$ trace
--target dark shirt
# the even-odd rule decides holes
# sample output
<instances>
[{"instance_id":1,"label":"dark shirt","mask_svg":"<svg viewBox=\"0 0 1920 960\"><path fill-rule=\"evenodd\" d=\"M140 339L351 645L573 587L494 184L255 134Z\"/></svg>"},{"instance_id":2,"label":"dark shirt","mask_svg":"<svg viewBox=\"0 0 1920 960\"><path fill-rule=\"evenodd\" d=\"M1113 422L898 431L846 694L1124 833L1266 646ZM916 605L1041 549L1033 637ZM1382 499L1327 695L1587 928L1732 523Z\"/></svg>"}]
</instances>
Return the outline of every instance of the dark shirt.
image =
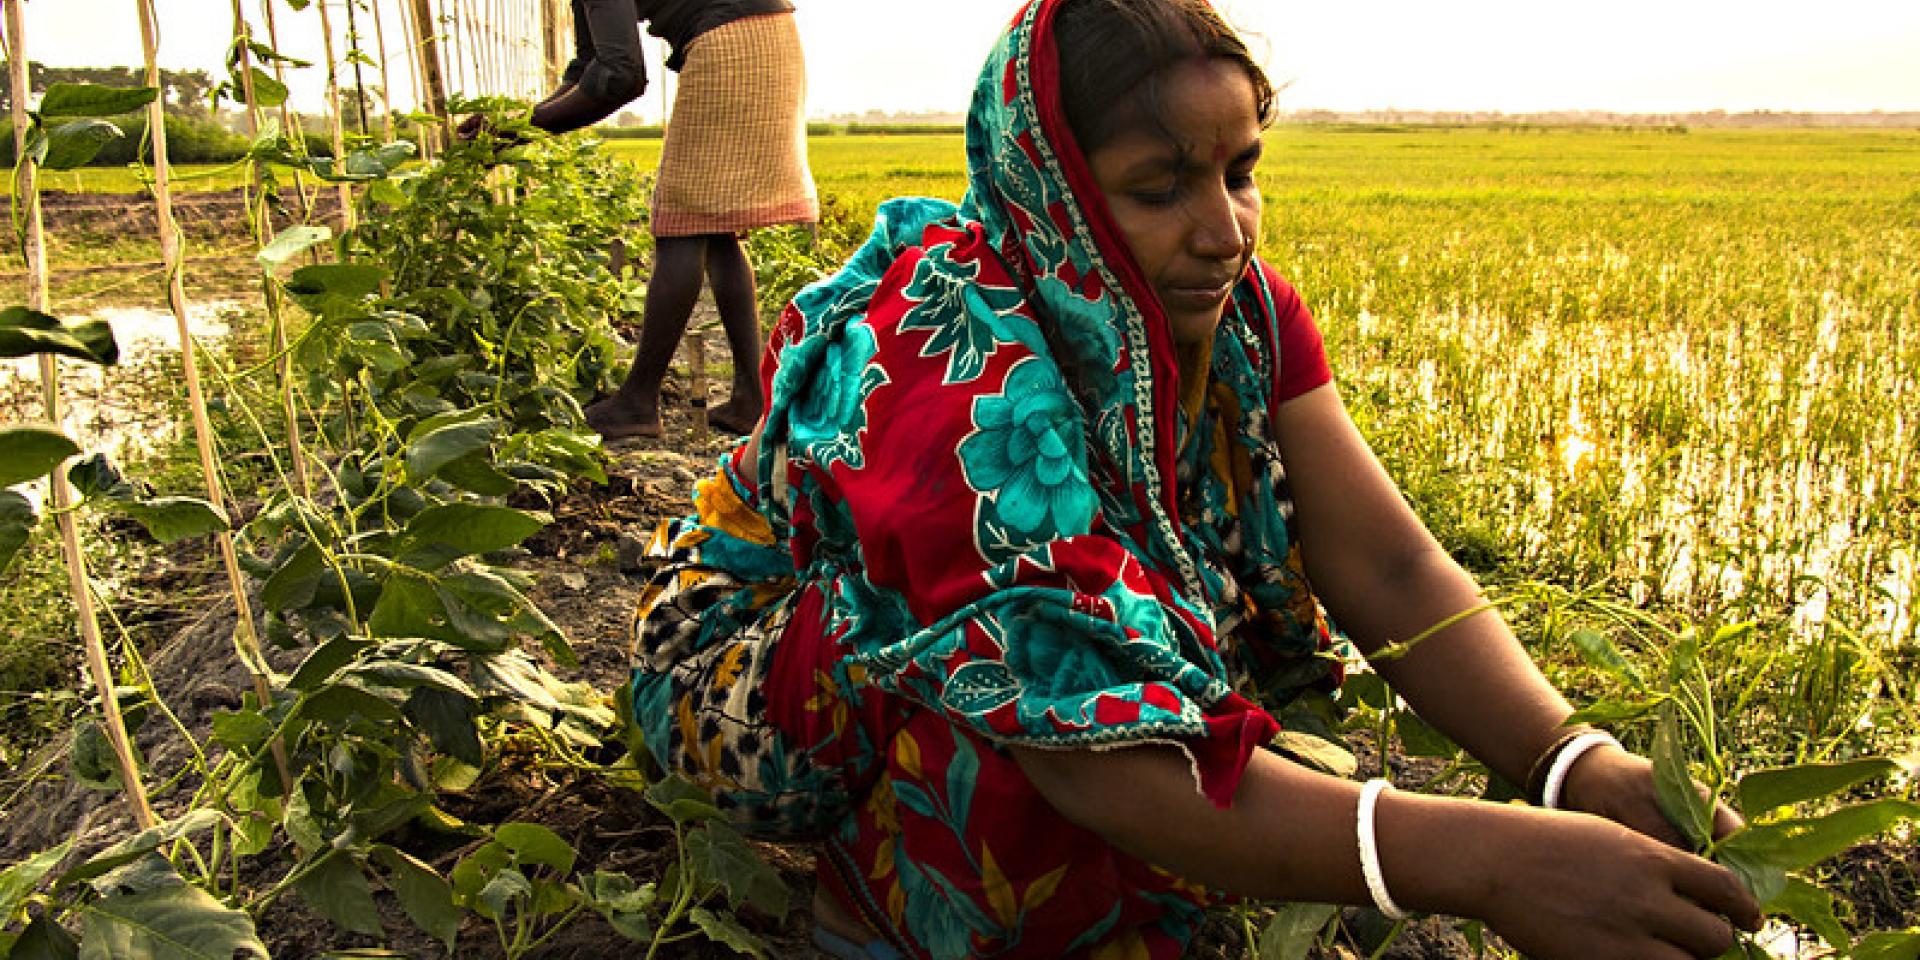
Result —
<instances>
[{"instance_id":1,"label":"dark shirt","mask_svg":"<svg viewBox=\"0 0 1920 960\"><path fill-rule=\"evenodd\" d=\"M576 55L563 74L563 80L607 106L608 112L638 97L647 87L637 22L648 21L648 32L669 42L671 48L666 67L677 71L683 66L686 45L701 34L744 17L793 11L794 7L788 0L571 0L576 32Z\"/></svg>"}]
</instances>

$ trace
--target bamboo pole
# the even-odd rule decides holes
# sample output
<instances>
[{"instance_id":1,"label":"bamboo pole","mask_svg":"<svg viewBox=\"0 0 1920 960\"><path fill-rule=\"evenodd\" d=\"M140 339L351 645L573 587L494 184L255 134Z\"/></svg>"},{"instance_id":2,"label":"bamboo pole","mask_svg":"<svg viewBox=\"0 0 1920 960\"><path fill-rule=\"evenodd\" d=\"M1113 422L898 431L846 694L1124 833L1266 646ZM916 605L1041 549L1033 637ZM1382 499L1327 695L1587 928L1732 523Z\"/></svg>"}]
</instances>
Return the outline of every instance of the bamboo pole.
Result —
<instances>
[{"instance_id":1,"label":"bamboo pole","mask_svg":"<svg viewBox=\"0 0 1920 960\"><path fill-rule=\"evenodd\" d=\"M329 105L328 121L336 175L344 172L345 161L344 122L341 106L334 38L325 0L313 4L318 9L321 22L326 60L326 87ZM351 230L356 222L350 185L343 182L336 185L341 206L340 216L342 231Z\"/></svg>"},{"instance_id":2,"label":"bamboo pole","mask_svg":"<svg viewBox=\"0 0 1920 960\"><path fill-rule=\"evenodd\" d=\"M272 335L288 442L289 456L296 485L302 496L312 499L312 488L292 385L293 379L290 354L283 317L283 302L278 288L271 277L262 277L263 293L271 320ZM241 0L231 0L235 46L238 53L238 67L246 109L249 138L257 137L263 121L251 73L251 28L244 16ZM256 232L256 242L263 246L270 241L274 231L270 208L263 201L259 208L259 222Z\"/></svg>"},{"instance_id":3,"label":"bamboo pole","mask_svg":"<svg viewBox=\"0 0 1920 960\"><path fill-rule=\"evenodd\" d=\"M440 118L443 124L449 120L445 77L442 69L439 39L434 24L431 0L403 0L403 10L407 12L410 39L419 72L419 86L415 89L419 98L417 109ZM423 150L429 154L440 145L440 138L447 131L423 138Z\"/></svg>"},{"instance_id":4,"label":"bamboo pole","mask_svg":"<svg viewBox=\"0 0 1920 960\"><path fill-rule=\"evenodd\" d=\"M383 19L380 12L380 0L372 0L371 5L379 68L379 79L382 97L384 142L391 143L396 139L394 123L387 49L384 34Z\"/></svg>"},{"instance_id":5,"label":"bamboo pole","mask_svg":"<svg viewBox=\"0 0 1920 960\"><path fill-rule=\"evenodd\" d=\"M298 141L297 155L306 155L305 129L297 123L297 115L292 110L287 100L283 100L278 108L283 135ZM293 173L296 194L301 210L303 222L310 222L313 217L313 199L305 188L304 177L296 167ZM274 9L275 0L260 0L268 32L269 44L276 53L280 52ZM271 63L275 78L284 88L286 82L284 64L277 58Z\"/></svg>"},{"instance_id":6,"label":"bamboo pole","mask_svg":"<svg viewBox=\"0 0 1920 960\"><path fill-rule=\"evenodd\" d=\"M485 51L473 13L474 0L455 0L456 6L461 12L460 19L467 36L463 60L471 64L473 82L471 95L482 96L490 92L487 88L488 81L483 68Z\"/></svg>"},{"instance_id":7,"label":"bamboo pole","mask_svg":"<svg viewBox=\"0 0 1920 960\"><path fill-rule=\"evenodd\" d=\"M162 258L166 265L168 298L180 336L184 377L208 500L226 510L228 506L215 453L213 434L198 373L195 345L188 322L181 243L171 203L170 166L167 149L162 101L157 97L149 106L149 127L153 157L153 188ZM215 536L233 597L237 618L234 640L245 657L256 695L264 708L273 702L245 585L230 531L222 531ZM147 85L158 86L157 19L152 0L136 0L144 50ZM291 784L282 743L273 743L276 763L283 782Z\"/></svg>"},{"instance_id":8,"label":"bamboo pole","mask_svg":"<svg viewBox=\"0 0 1920 960\"><path fill-rule=\"evenodd\" d=\"M101 698L104 727L134 820L143 831L156 824L115 693L116 686L94 604L73 511L74 497L62 465L49 476L49 489L90 678ZM24 250L28 276L27 308L46 313L49 301L43 218L37 189L37 164L28 159L18 166L15 197L26 202ZM30 94L24 27L24 0L5 0L12 101L11 109L16 156L25 157L25 141L29 125L26 104ZM47 420L57 425L62 419L56 356L44 353L38 357Z\"/></svg>"}]
</instances>

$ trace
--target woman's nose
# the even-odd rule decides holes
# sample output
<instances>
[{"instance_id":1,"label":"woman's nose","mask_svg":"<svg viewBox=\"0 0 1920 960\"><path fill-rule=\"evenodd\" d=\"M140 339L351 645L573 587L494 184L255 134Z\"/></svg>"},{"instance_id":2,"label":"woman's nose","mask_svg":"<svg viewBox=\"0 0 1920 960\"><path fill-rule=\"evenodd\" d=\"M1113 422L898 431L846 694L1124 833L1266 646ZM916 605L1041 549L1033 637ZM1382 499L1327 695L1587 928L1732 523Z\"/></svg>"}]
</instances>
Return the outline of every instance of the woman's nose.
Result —
<instances>
[{"instance_id":1,"label":"woman's nose","mask_svg":"<svg viewBox=\"0 0 1920 960\"><path fill-rule=\"evenodd\" d=\"M1189 205L1189 212L1192 222L1190 246L1195 256L1211 259L1230 259L1239 257L1244 253L1247 241L1233 198L1225 189L1207 191L1207 196Z\"/></svg>"}]
</instances>

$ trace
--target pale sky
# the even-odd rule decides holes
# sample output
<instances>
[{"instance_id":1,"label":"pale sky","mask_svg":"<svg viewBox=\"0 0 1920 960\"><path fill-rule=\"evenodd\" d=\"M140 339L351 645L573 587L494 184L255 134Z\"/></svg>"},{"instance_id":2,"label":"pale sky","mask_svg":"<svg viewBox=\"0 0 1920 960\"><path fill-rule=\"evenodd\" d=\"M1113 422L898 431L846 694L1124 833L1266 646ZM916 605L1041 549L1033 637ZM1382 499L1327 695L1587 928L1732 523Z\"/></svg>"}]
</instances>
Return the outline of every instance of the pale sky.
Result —
<instances>
[{"instance_id":1,"label":"pale sky","mask_svg":"<svg viewBox=\"0 0 1920 960\"><path fill-rule=\"evenodd\" d=\"M1281 110L1496 110L1510 113L1586 109L1633 113L1768 109L1790 111L1920 110L1920 3L1915 0L1625 0L1576 4L1534 0L1215 0L1282 85ZM809 70L809 113L817 117L865 110L962 112L983 53L1017 5L1013 0L795 0ZM31 59L63 65L138 64L142 56L134 0L26 0L27 43ZM231 28L231 0L156 0L162 22L162 65L218 70ZM314 8L295 13L282 4L275 13L287 53L321 60L319 17ZM384 17L397 106L404 110L412 90L399 42L399 0L378 0ZM317 108L323 81L318 67L294 72L295 106ZM650 41L648 55L655 83L635 109L654 120L661 110L657 43ZM476 8L532 5L531 0L468 0ZM335 32L345 33L342 0L331 0ZM242 2L261 36L259 0ZM373 51L373 28L362 10L364 48Z\"/></svg>"}]
</instances>

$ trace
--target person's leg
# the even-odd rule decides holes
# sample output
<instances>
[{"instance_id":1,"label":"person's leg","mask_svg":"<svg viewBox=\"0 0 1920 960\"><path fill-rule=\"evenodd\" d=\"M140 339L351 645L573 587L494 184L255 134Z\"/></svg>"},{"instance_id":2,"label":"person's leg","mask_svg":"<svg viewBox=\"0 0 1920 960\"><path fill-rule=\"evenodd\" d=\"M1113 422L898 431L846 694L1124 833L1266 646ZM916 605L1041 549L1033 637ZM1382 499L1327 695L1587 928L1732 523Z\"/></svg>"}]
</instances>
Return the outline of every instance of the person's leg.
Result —
<instances>
[{"instance_id":1,"label":"person's leg","mask_svg":"<svg viewBox=\"0 0 1920 960\"><path fill-rule=\"evenodd\" d=\"M618 391L586 408L588 426L607 439L640 436L659 436L662 432L659 404L660 388L689 320L703 282L708 236L657 238L654 259L635 357L631 369Z\"/></svg>"},{"instance_id":2,"label":"person's leg","mask_svg":"<svg viewBox=\"0 0 1920 960\"><path fill-rule=\"evenodd\" d=\"M764 401L760 387L759 370L763 334L759 324L754 275L741 240L733 234L709 236L706 251L706 273L728 341L733 363L731 394L727 402L709 411L709 423L717 429L739 434L751 433L761 415Z\"/></svg>"}]
</instances>

